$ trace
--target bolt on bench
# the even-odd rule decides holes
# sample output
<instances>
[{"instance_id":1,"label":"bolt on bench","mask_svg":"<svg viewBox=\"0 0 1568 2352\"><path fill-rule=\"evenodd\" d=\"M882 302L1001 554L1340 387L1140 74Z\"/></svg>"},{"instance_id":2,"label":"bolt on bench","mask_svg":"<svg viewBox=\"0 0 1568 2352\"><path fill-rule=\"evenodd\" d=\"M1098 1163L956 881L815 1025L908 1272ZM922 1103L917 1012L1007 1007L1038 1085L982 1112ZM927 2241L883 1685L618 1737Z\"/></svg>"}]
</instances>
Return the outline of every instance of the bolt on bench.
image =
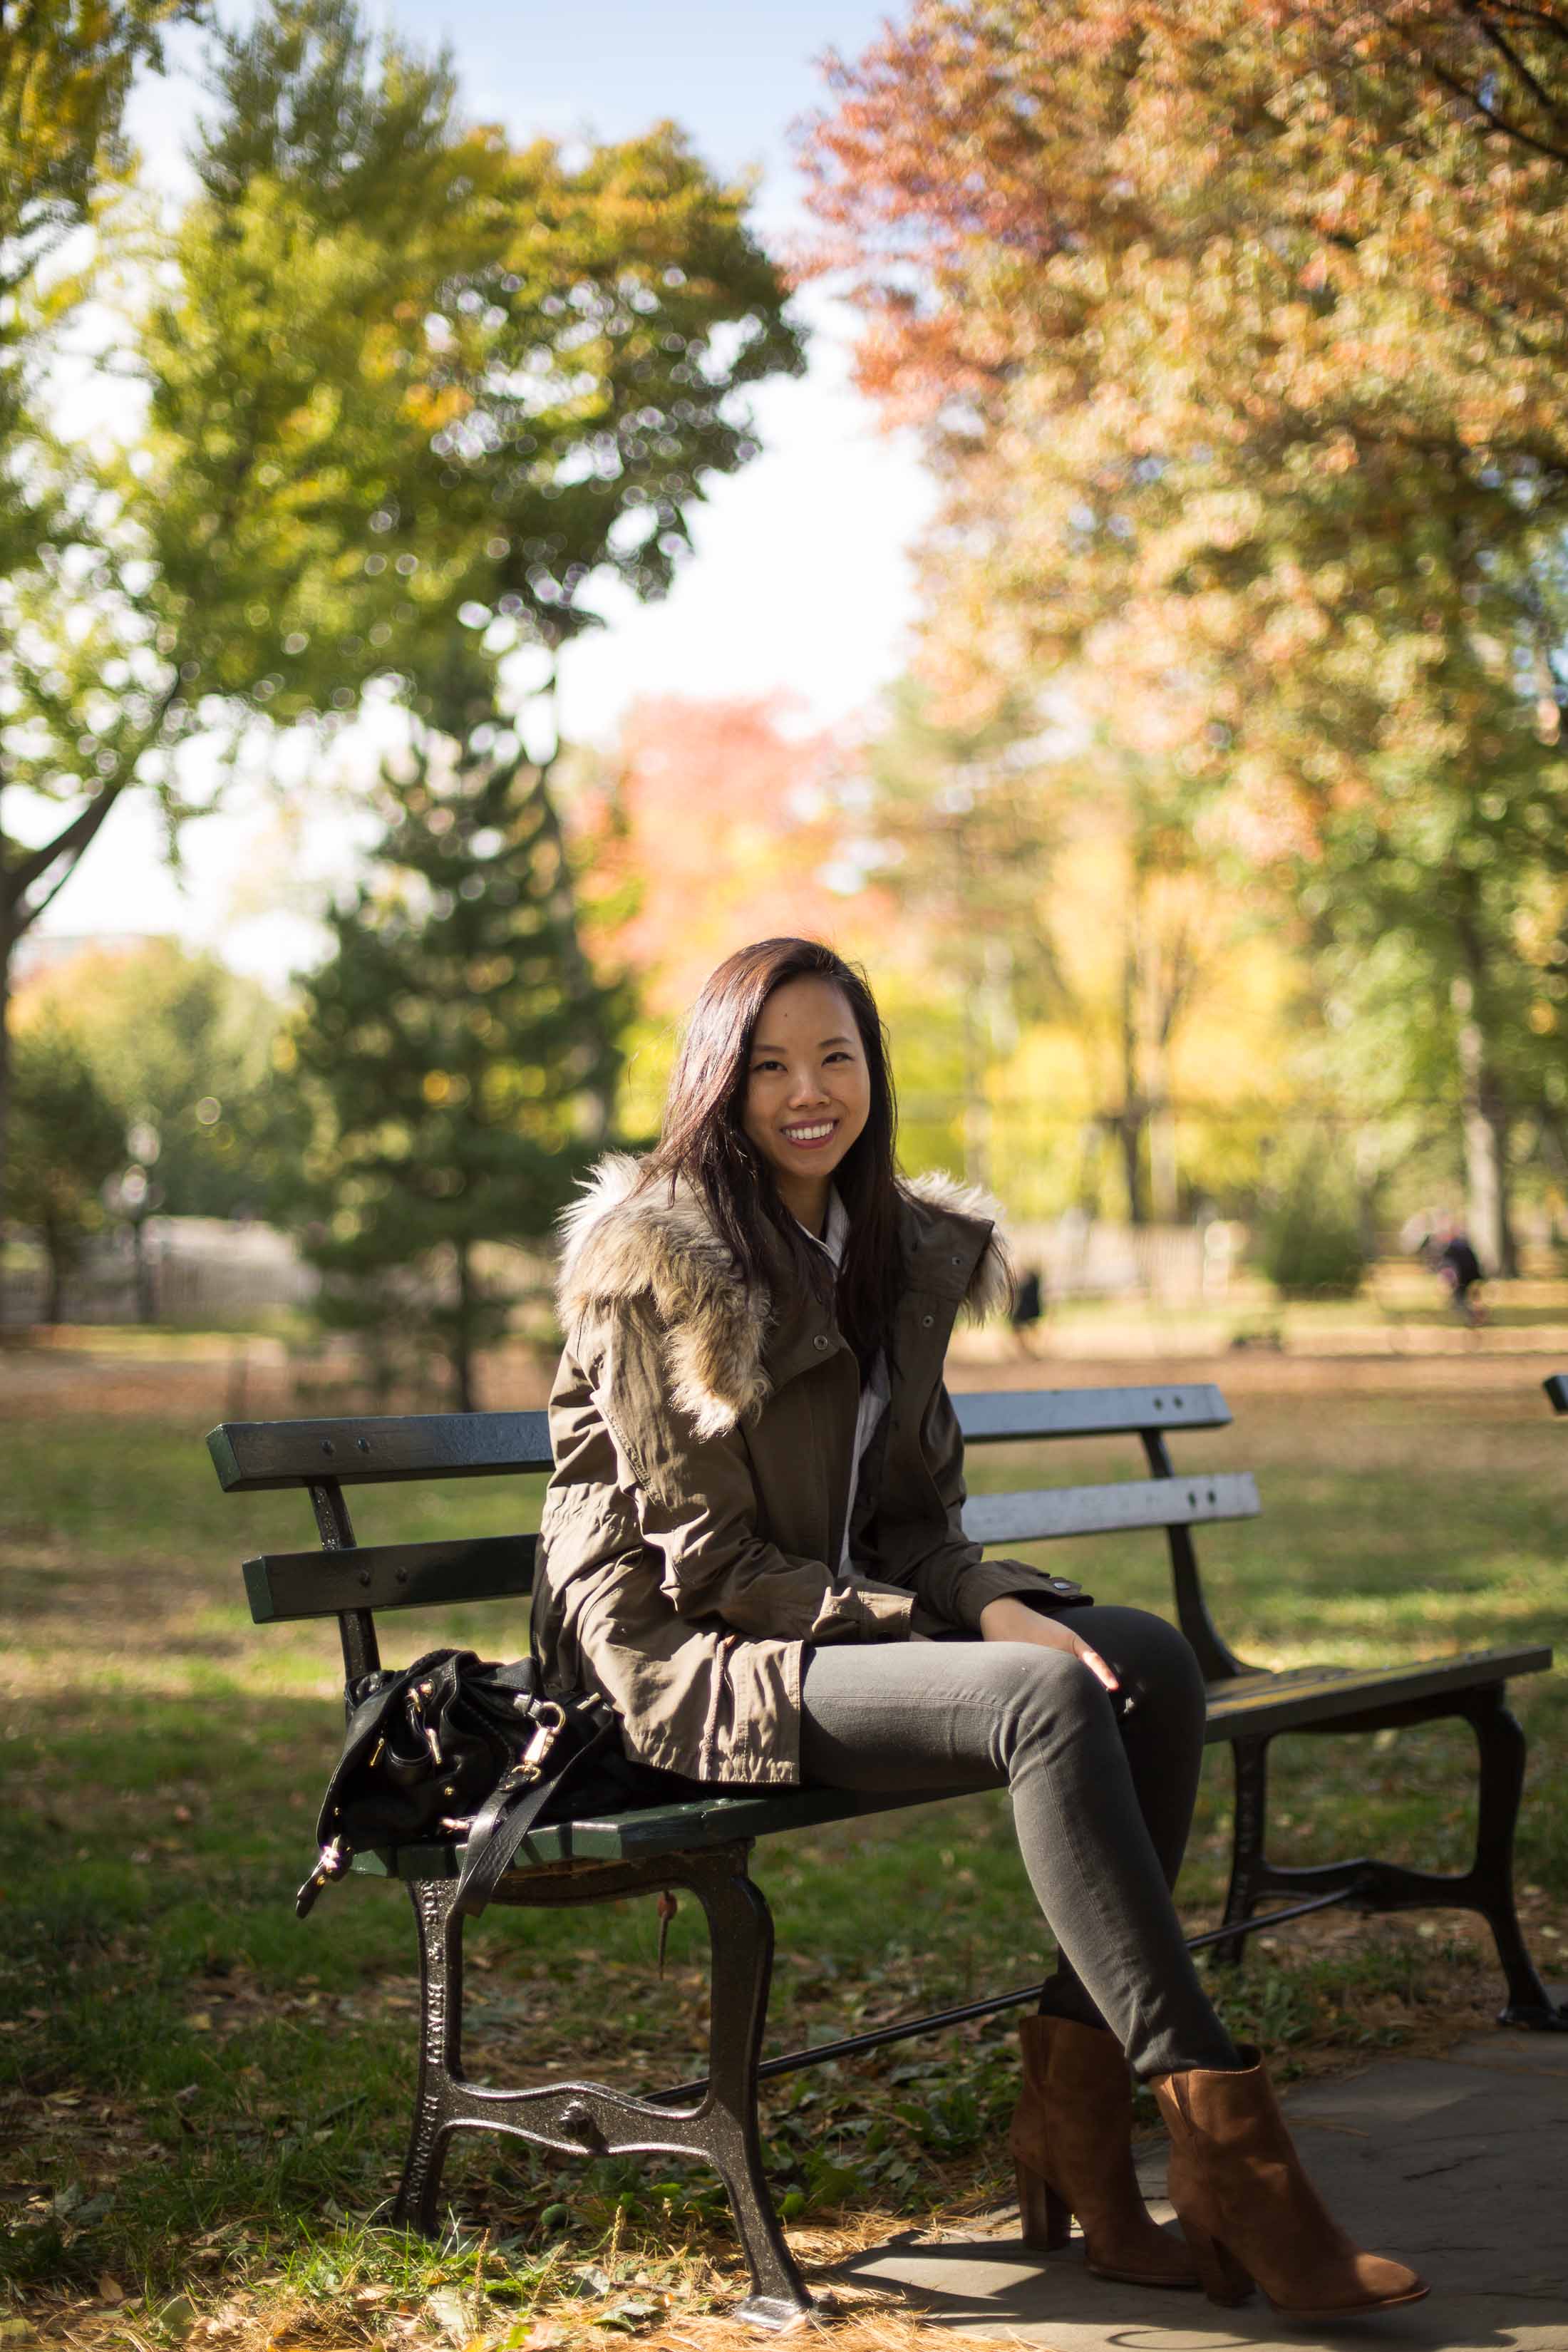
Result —
<instances>
[{"instance_id":1,"label":"bolt on bench","mask_svg":"<svg viewBox=\"0 0 1568 2352\"><path fill-rule=\"evenodd\" d=\"M1207 1740L1231 1745L1236 1794L1231 1878L1221 1925L1190 1940L1235 1963L1249 1932L1335 1905L1378 1912L1447 1906L1478 1910L1491 1927L1507 1985L1500 2023L1565 2031L1526 1951L1513 1906L1512 1843L1523 1782L1525 1737L1505 1704L1507 1681L1550 1667L1549 1648L1516 1646L1365 1669L1322 1664L1272 1673L1238 1660L1214 1627L1200 1580L1193 1528L1257 1515L1259 1500L1250 1474L1177 1475L1168 1456L1167 1434L1225 1427L1232 1417L1217 1388L1204 1384L966 1394L953 1398L967 1445L1134 1435L1143 1448L1147 1478L971 1496L963 1516L968 1533L986 1546L1164 1529L1177 1614L1209 1683ZM580 2157L664 2150L706 2159L723 2179L752 2277L742 2315L763 2326L788 2326L811 2302L782 2234L763 2171L756 2107L758 2082L1035 2000L1035 1985L761 2062L772 1961L773 1924L747 1862L756 1838L930 1801L805 1790L730 1794L536 1828L492 1899L520 1907L569 1906L681 1886L702 1905L712 1946L709 2074L637 2099L586 2082L505 2090L468 2083L462 2071L461 1922L450 1915L462 1850L457 1843L359 1853L353 1869L408 1885L420 1937L423 2015L415 2116L395 2217L433 2233L446 2147L454 2130L500 2130ZM243 1574L256 1622L337 1615L349 1680L380 1665L374 1611L523 1598L531 1587L535 1538L521 1536L356 1548L343 1489L353 1485L548 1472L552 1468L545 1413L483 1413L223 1424L206 1441L224 1490L239 1494L302 1485L314 1510L321 1548L247 1560ZM1364 1857L1306 1868L1276 1864L1266 1854L1267 1751L1280 1733L1366 1732L1451 1717L1469 1723L1479 1748L1476 1856L1461 1874L1429 1874Z\"/></svg>"}]
</instances>

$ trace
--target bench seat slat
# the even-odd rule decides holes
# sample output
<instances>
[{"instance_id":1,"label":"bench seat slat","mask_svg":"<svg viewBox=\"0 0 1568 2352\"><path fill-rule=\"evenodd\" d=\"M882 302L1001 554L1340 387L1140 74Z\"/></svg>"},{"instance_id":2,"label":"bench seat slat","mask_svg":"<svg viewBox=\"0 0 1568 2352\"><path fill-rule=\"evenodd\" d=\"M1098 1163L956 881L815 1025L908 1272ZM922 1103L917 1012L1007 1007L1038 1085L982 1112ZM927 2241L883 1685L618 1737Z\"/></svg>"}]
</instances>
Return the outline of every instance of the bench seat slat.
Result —
<instances>
[{"instance_id":1,"label":"bench seat slat","mask_svg":"<svg viewBox=\"0 0 1568 2352\"><path fill-rule=\"evenodd\" d=\"M642 1811L546 1825L529 1833L521 1851L529 1865L539 1866L567 1860L629 1860L812 1827L942 1800L943 1793L914 1790L906 1794L860 1793L821 1789L792 1789L767 1793L738 1792ZM461 1864L462 1846L438 1843L356 1853L353 1868L368 1874L406 1878L455 1876Z\"/></svg>"},{"instance_id":2,"label":"bench seat slat","mask_svg":"<svg viewBox=\"0 0 1568 2352\"><path fill-rule=\"evenodd\" d=\"M209 1434L206 1444L225 1492L254 1492L283 1488L305 1481L331 1479L342 1484L392 1483L411 1479L549 1473L552 1464L546 1412L483 1412L223 1423Z\"/></svg>"},{"instance_id":3,"label":"bench seat slat","mask_svg":"<svg viewBox=\"0 0 1568 2352\"><path fill-rule=\"evenodd\" d=\"M1208 1743L1223 1742L1250 1731L1279 1733L1546 1670L1552 1660L1548 1647L1524 1647L1470 1653L1374 1670L1316 1664L1209 1685ZM531 1833L523 1849L530 1867L575 1860L629 1860L786 1832L933 1801L930 1792L915 1789L896 1796L796 1789L764 1794L749 1791L551 1825ZM461 1846L435 1844L357 1855L354 1867L371 1874L440 1878L455 1876L461 1863Z\"/></svg>"},{"instance_id":4,"label":"bench seat slat","mask_svg":"<svg viewBox=\"0 0 1568 2352\"><path fill-rule=\"evenodd\" d=\"M966 1444L1135 1433L1146 1429L1204 1429L1228 1426L1233 1418L1219 1389L1209 1382L1176 1383L1163 1386L957 1393L952 1398Z\"/></svg>"},{"instance_id":5,"label":"bench seat slat","mask_svg":"<svg viewBox=\"0 0 1568 2352\"><path fill-rule=\"evenodd\" d=\"M965 1534L982 1544L1035 1541L1107 1532L1234 1520L1257 1516L1260 1508L1255 1480L1249 1473L1117 1482L1102 1486L1050 1488L1000 1495L971 1496L963 1514Z\"/></svg>"},{"instance_id":6,"label":"bench seat slat","mask_svg":"<svg viewBox=\"0 0 1568 2352\"><path fill-rule=\"evenodd\" d=\"M1206 1739L1210 1744L1262 1730L1272 1733L1333 1723L1343 1728L1344 1719L1548 1670L1553 1659L1551 1648L1536 1645L1467 1653L1373 1668L1318 1666L1246 1675L1209 1686Z\"/></svg>"},{"instance_id":7,"label":"bench seat slat","mask_svg":"<svg viewBox=\"0 0 1568 2352\"><path fill-rule=\"evenodd\" d=\"M532 1588L536 1537L519 1535L261 1556L244 1563L244 1578L254 1622L266 1623L330 1616L344 1612L453 1604L528 1595Z\"/></svg>"}]
</instances>

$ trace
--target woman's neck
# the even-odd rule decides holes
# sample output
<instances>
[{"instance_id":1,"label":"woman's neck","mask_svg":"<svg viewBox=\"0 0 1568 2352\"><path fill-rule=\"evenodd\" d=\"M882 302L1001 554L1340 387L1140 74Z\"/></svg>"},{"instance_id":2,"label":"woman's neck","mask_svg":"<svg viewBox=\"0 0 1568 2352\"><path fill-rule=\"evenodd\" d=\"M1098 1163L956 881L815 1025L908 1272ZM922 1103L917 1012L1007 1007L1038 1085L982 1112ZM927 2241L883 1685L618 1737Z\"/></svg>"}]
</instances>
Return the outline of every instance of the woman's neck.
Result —
<instances>
[{"instance_id":1,"label":"woman's neck","mask_svg":"<svg viewBox=\"0 0 1568 2352\"><path fill-rule=\"evenodd\" d=\"M826 1176L818 1178L781 1175L775 1179L780 1198L784 1205L808 1231L820 1239L824 1237L827 1223L830 1181Z\"/></svg>"}]
</instances>

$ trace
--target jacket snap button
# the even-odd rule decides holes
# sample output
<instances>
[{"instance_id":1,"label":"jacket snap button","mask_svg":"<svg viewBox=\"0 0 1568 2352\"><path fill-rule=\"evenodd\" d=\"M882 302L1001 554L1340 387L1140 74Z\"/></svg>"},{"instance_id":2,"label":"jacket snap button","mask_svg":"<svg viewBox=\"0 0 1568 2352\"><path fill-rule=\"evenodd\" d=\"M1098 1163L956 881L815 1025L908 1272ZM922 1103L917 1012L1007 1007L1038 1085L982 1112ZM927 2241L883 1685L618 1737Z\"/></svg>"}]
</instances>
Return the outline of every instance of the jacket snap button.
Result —
<instances>
[{"instance_id":1,"label":"jacket snap button","mask_svg":"<svg viewBox=\"0 0 1568 2352\"><path fill-rule=\"evenodd\" d=\"M830 1343L826 1336L818 1334L814 1339L814 1348L820 1352L825 1352L828 1349Z\"/></svg>"},{"instance_id":2,"label":"jacket snap button","mask_svg":"<svg viewBox=\"0 0 1568 2352\"><path fill-rule=\"evenodd\" d=\"M961 1265L963 1262L962 1255L954 1254L952 1257L950 1263L956 1267Z\"/></svg>"},{"instance_id":3,"label":"jacket snap button","mask_svg":"<svg viewBox=\"0 0 1568 2352\"><path fill-rule=\"evenodd\" d=\"M934 1318L931 1314L928 1313L921 1317L922 1328L931 1328L934 1322Z\"/></svg>"}]
</instances>

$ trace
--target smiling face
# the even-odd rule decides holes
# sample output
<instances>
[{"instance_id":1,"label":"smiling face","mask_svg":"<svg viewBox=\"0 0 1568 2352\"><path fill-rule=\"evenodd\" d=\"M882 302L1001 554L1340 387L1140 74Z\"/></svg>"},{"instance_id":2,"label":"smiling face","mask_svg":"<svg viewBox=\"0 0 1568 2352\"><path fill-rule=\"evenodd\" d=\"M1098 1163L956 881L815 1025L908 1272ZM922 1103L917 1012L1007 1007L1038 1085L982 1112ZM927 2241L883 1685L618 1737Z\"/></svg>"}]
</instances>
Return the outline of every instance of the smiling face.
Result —
<instances>
[{"instance_id":1,"label":"smiling face","mask_svg":"<svg viewBox=\"0 0 1568 2352\"><path fill-rule=\"evenodd\" d=\"M781 1199L795 1216L820 1235L825 1224L830 1176L866 1127L870 1108L870 1085L866 1058L848 999L837 985L822 978L802 977L782 984L768 996L757 1022L749 1059L742 1122L744 1135L773 1170Z\"/></svg>"}]
</instances>

